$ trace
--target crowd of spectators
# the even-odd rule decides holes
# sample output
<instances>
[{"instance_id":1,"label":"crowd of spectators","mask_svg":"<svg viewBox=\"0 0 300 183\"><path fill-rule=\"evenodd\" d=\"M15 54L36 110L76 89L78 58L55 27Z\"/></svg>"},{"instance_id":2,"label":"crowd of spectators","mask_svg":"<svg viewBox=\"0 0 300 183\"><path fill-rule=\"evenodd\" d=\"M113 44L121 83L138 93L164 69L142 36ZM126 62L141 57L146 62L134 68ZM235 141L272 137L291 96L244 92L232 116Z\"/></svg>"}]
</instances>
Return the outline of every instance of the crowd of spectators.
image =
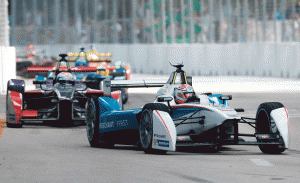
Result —
<instances>
[{"instance_id":1,"label":"crowd of spectators","mask_svg":"<svg viewBox=\"0 0 300 183\"><path fill-rule=\"evenodd\" d=\"M172 8L173 22L170 22L170 7L166 7L164 12L161 5L154 8L160 8L161 13L153 12L142 3L147 1L138 1L136 11L133 11L136 15L135 19L120 19L115 22L108 17L102 16L104 9L99 10L100 19L95 19L88 17L84 17L86 13L80 13L75 21L68 11L60 12L59 27L53 25L54 17L44 9L38 10L36 14L28 6L24 6L21 14L17 13L16 23L14 27L15 42L18 44L26 44L29 42L39 44L66 43L114 43L114 33L116 32L116 38L118 43L161 43L165 41L170 44L172 32L174 35L173 42L182 43L220 43L249 42L266 41L285 42L289 41L300 42L300 4L287 4L284 10L281 6L280 1L272 6L263 14L261 9L259 10L249 7L247 12L243 11L243 3L239 7L235 4L228 8L228 1L220 0L222 6L218 5L214 5L214 9L210 9L209 1L204 0L201 8L191 13L188 1L183 1L183 7ZM69 6L65 2L64 6ZM163 11L165 16L163 21ZM193 40L191 34L194 33ZM150 31L154 30L154 34ZM194 25L191 26L192 21Z\"/></svg>"}]
</instances>

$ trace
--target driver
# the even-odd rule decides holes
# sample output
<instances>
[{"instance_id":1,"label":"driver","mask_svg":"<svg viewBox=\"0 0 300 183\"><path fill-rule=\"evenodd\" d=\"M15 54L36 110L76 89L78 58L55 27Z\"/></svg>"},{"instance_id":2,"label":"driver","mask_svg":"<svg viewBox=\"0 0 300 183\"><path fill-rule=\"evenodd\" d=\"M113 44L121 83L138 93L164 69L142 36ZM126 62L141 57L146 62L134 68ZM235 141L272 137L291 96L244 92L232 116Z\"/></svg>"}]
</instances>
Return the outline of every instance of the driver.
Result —
<instances>
[{"instance_id":1,"label":"driver","mask_svg":"<svg viewBox=\"0 0 300 183\"><path fill-rule=\"evenodd\" d=\"M68 72L62 72L58 74L56 78L56 82L62 84L68 83L70 84L74 84L75 82L76 77L72 74Z\"/></svg>"},{"instance_id":2,"label":"driver","mask_svg":"<svg viewBox=\"0 0 300 183\"><path fill-rule=\"evenodd\" d=\"M187 84L183 84L174 89L174 98L176 103L179 104L190 102L200 102L200 99L197 97L196 96L193 87Z\"/></svg>"}]
</instances>

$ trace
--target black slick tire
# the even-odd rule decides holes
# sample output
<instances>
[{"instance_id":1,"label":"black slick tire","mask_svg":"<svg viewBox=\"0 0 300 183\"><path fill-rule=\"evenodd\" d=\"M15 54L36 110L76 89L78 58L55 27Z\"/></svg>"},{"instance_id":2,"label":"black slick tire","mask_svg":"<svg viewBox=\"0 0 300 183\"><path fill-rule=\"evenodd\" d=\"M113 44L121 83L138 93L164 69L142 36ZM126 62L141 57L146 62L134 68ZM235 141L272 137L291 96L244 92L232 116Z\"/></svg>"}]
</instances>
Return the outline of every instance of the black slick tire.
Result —
<instances>
[{"instance_id":1,"label":"black slick tire","mask_svg":"<svg viewBox=\"0 0 300 183\"><path fill-rule=\"evenodd\" d=\"M126 104L128 100L128 96L129 98L128 93L128 89L122 88L121 92L122 90L122 98L123 104Z\"/></svg>"},{"instance_id":2,"label":"black slick tire","mask_svg":"<svg viewBox=\"0 0 300 183\"><path fill-rule=\"evenodd\" d=\"M276 126L274 121L272 119L270 113L271 115L272 110L273 110L284 107L283 104L282 104L278 102L267 102L260 104L260 105L257 110L256 117L256 133L266 134L270 134L274 133L278 134L279 132ZM260 150L264 153L267 154L279 154L285 151L285 148L279 147L279 145L259 145Z\"/></svg>"},{"instance_id":3,"label":"black slick tire","mask_svg":"<svg viewBox=\"0 0 300 183\"><path fill-rule=\"evenodd\" d=\"M115 145L112 143L108 143L100 139L103 137L103 134L100 134L99 131L99 109L98 98L93 96L92 97L88 99L87 107L86 112L86 127L88 140L91 146L92 147L96 147L100 148L102 147L107 148L111 148Z\"/></svg>"},{"instance_id":4,"label":"black slick tire","mask_svg":"<svg viewBox=\"0 0 300 183\"><path fill-rule=\"evenodd\" d=\"M8 92L11 91L18 92L22 94L24 93L25 89L25 84L24 80L20 80L12 79L7 82L7 86L6 103L6 111L7 111L8 111L8 106L9 108L8 101L9 103L8 96ZM20 120L20 124L14 124L9 122L9 114L6 112L6 126L10 128L22 128L22 123Z\"/></svg>"}]
</instances>

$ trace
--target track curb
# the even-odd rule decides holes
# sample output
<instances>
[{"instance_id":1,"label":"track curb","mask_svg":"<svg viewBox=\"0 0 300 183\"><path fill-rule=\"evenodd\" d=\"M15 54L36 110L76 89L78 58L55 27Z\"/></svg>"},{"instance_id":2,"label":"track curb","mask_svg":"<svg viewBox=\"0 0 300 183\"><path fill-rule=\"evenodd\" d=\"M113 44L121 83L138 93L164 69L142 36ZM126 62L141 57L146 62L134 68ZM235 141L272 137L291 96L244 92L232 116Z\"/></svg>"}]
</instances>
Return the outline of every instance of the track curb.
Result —
<instances>
[{"instance_id":1,"label":"track curb","mask_svg":"<svg viewBox=\"0 0 300 183\"><path fill-rule=\"evenodd\" d=\"M2 136L5 125L6 119L2 118L0 120L0 139Z\"/></svg>"}]
</instances>

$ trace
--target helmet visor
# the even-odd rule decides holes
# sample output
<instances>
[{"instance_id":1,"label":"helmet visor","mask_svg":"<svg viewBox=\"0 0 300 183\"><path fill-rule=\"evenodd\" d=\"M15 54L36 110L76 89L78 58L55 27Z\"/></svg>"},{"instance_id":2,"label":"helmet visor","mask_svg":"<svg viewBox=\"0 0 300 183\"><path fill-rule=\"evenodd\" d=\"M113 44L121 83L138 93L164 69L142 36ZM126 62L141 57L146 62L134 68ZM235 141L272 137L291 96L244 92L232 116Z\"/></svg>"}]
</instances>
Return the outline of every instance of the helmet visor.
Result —
<instances>
[{"instance_id":1,"label":"helmet visor","mask_svg":"<svg viewBox=\"0 0 300 183\"><path fill-rule=\"evenodd\" d=\"M195 96L195 93L193 92L185 92L177 94L179 95L179 97L186 99L190 97Z\"/></svg>"}]
</instances>

